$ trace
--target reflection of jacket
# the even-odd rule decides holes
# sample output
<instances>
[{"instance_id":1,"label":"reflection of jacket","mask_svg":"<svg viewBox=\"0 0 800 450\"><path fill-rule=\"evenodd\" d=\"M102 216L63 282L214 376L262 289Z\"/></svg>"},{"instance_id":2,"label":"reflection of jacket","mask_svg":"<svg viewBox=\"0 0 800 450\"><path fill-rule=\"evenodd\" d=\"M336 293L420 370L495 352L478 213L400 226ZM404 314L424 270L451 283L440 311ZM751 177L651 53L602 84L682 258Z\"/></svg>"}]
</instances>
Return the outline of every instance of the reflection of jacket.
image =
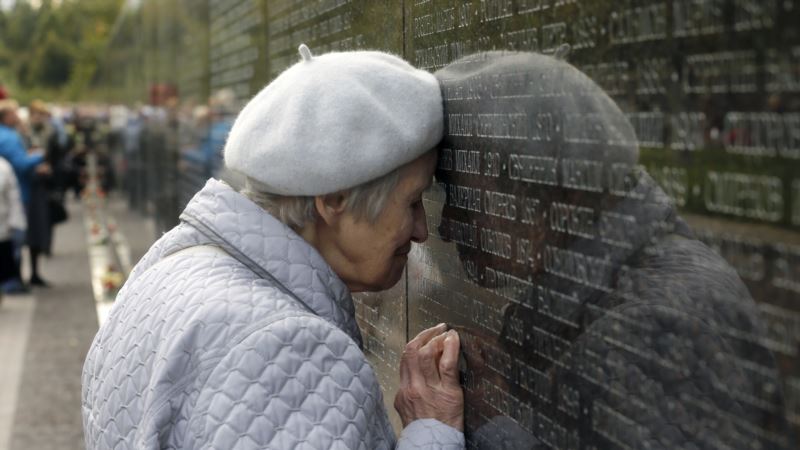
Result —
<instances>
[{"instance_id":1,"label":"reflection of jacket","mask_svg":"<svg viewBox=\"0 0 800 450\"><path fill-rule=\"evenodd\" d=\"M636 192L643 195L642 201L619 203L618 210L635 217L639 227L629 236L633 248L617 257L608 293L575 296L582 302L569 314L551 309L534 314L521 307L510 307L506 312L506 323L516 320L537 324L543 335L555 336L566 345L549 349L558 362L543 366L541 360L528 362L550 375L551 402L540 405L552 417L557 417L585 442L619 443L636 448L690 448L754 448L792 448L787 426L780 379L772 353L765 346L766 332L759 320L759 311L734 269L695 238L675 212L665 195L647 175L641 174ZM546 275L538 283L544 290L533 295L546 296L556 292L569 293L576 285ZM504 347L520 354L531 353L519 348L505 336ZM583 253L592 253L592 243L572 248ZM533 342L522 342L522 348L537 345Z\"/></svg>"},{"instance_id":2,"label":"reflection of jacket","mask_svg":"<svg viewBox=\"0 0 800 450\"><path fill-rule=\"evenodd\" d=\"M162 237L141 260L118 296L107 322L98 332L83 368L83 414L87 448L220 448L229 449L282 448L391 448L396 438L387 417L376 377L360 349L361 337L354 318L354 307L348 289L310 244L222 182L211 180L190 202L181 217L184 222ZM464 441L462 434L436 421L418 420L405 429L399 447L414 448L438 442L454 446Z\"/></svg>"},{"instance_id":3,"label":"reflection of jacket","mask_svg":"<svg viewBox=\"0 0 800 450\"><path fill-rule=\"evenodd\" d=\"M21 198L16 177L10 164L4 159L0 157L0 241L4 241L10 239L12 229L23 230L26 228L26 220L21 201Z\"/></svg>"},{"instance_id":4,"label":"reflection of jacket","mask_svg":"<svg viewBox=\"0 0 800 450\"><path fill-rule=\"evenodd\" d=\"M467 432L478 445L490 448L523 448L535 446L532 434L545 446L553 448L792 448L778 367L770 348L775 346L760 321L759 310L734 269L692 235L663 190L639 167L639 147L634 129L615 101L584 73L557 57L521 52L488 52L467 56L436 73L442 85L448 132L442 146L456 156L456 166L439 171L440 181L450 186L442 215L444 233L453 240L472 282L497 293L484 301L496 312L482 324L471 318L467 325L478 331L465 334L468 384L474 394L467 397ZM458 167L458 149L472 149L497 155L486 161L508 161L508 173L480 177ZM484 208L464 207L459 190L511 194L500 197L477 196ZM481 242L471 243L454 223L481 229ZM506 234L508 246L492 245L493 229ZM524 197L515 210L502 207Z\"/></svg>"}]
</instances>

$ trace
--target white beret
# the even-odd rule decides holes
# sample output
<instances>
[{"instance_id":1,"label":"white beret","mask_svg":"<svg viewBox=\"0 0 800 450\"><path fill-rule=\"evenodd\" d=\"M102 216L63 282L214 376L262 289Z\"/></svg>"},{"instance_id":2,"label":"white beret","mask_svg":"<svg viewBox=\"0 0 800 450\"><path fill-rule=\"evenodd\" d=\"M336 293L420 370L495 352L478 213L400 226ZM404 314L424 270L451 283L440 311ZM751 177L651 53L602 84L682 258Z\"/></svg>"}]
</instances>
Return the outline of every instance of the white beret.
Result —
<instances>
[{"instance_id":1,"label":"white beret","mask_svg":"<svg viewBox=\"0 0 800 450\"><path fill-rule=\"evenodd\" d=\"M252 178L264 185L268 192L283 195L321 195L353 187L377 178L415 159L434 147L443 137L443 111L440 87L435 77L428 72L416 69L397 56L375 51L336 52L312 57L306 45L300 45L301 61L286 70L249 101L237 117L226 142L224 156L227 168Z\"/></svg>"}]
</instances>

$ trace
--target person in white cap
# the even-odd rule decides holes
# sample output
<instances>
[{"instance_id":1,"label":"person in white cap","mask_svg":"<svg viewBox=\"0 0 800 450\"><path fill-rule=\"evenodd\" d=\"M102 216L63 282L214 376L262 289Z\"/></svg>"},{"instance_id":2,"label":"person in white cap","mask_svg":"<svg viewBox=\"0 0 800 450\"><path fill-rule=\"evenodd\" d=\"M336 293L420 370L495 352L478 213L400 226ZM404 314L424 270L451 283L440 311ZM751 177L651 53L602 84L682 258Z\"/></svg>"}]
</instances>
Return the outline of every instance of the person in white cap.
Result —
<instances>
[{"instance_id":1,"label":"person in white cap","mask_svg":"<svg viewBox=\"0 0 800 450\"><path fill-rule=\"evenodd\" d=\"M350 292L384 290L400 280L412 243L425 241L428 233L421 195L431 183L436 161L436 147L443 135L442 97L435 77L390 54L372 51L331 53L314 57L304 44L300 47L301 61L285 71L244 106L232 128L224 150L226 168L245 179L239 191L214 178L187 204L179 225L164 235L137 264L91 347L83 368L82 411L87 448L213 448L220 449L305 448L377 449L394 448L463 448L463 392L458 381L459 336L443 324L423 331L406 346L400 366L401 386L394 402L405 426L398 441L387 417L376 375L364 356Z\"/></svg>"}]
</instances>

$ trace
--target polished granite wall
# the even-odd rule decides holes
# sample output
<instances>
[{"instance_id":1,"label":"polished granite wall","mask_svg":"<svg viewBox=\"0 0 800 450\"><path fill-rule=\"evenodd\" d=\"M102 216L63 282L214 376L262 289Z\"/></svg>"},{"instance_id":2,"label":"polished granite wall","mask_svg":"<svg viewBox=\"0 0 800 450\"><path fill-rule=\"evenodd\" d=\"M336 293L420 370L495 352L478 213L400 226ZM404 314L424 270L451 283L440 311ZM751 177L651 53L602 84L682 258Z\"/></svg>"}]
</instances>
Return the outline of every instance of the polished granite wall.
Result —
<instances>
[{"instance_id":1,"label":"polished granite wall","mask_svg":"<svg viewBox=\"0 0 800 450\"><path fill-rule=\"evenodd\" d=\"M435 72L442 83L447 127L434 186L425 196L430 239L413 250L404 279L389 292L357 296L356 303L367 354L381 379L390 412L403 344L421 330L443 320L461 332L463 347L462 375L466 391L467 437L475 448L520 448L534 444L557 448L792 448L800 425L800 35L800 3L793 0L411 0L401 1L333 0L224 0L192 5L191 17L161 14L187 1L147 2L131 16L141 28L141 81L177 85L181 104L195 107L222 92L232 93L236 109L297 58L297 45L305 42L314 53L369 48L397 53L418 67ZM196 182L183 181L185 189L194 190Z\"/></svg>"}]
</instances>

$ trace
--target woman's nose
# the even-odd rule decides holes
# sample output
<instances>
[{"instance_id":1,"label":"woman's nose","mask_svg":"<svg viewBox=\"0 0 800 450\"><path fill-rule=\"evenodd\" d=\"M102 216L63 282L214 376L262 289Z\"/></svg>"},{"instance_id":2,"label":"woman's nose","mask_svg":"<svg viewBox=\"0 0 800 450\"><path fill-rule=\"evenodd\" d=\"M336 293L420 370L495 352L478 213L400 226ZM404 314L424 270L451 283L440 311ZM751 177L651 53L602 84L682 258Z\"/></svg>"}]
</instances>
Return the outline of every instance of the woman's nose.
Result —
<instances>
[{"instance_id":1,"label":"woman's nose","mask_svg":"<svg viewBox=\"0 0 800 450\"><path fill-rule=\"evenodd\" d=\"M427 217L426 216L424 206L420 201L420 205L415 209L414 226L412 234L412 241L418 243L422 243L426 241L428 237Z\"/></svg>"}]
</instances>

